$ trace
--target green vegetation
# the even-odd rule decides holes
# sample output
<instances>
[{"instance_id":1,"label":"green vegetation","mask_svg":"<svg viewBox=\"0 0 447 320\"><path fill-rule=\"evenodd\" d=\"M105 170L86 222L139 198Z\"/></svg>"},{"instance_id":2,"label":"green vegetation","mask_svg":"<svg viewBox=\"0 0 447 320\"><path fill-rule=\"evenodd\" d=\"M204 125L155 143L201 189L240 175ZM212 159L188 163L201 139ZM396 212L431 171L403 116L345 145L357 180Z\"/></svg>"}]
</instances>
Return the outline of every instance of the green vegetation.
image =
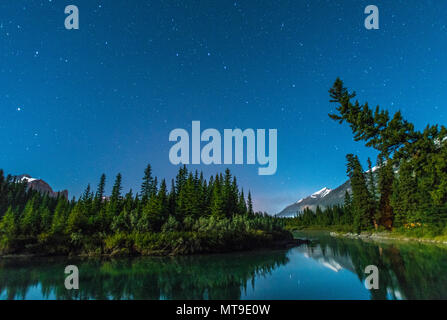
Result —
<instances>
[{"instance_id":1,"label":"green vegetation","mask_svg":"<svg viewBox=\"0 0 447 320\"><path fill-rule=\"evenodd\" d=\"M258 250L250 252L237 252L226 254L212 254L188 256L102 257L38 257L19 259L0 259L0 298L5 299L194 299L240 299L258 297L275 299L285 297L290 299L309 298L329 299L340 298L361 298L365 290L363 283L368 275L364 271L366 266L373 264L380 268L379 290L373 289L369 291L370 299L447 299L447 272L447 247L405 242L374 242L332 237L326 232L298 232L297 237L316 239L298 250ZM77 265L81 273L81 284L79 290L66 290L64 283L65 275L63 271L67 265ZM348 285L340 287L336 283L321 280L326 268L315 271L315 263L344 268L344 272L332 273L327 279L340 279ZM315 289L309 292L308 285L293 285L300 279L304 279ZM356 287L347 284L354 284L357 276L359 283ZM333 292L327 288L339 288ZM291 270L284 276L284 270ZM304 254L310 259L302 259Z\"/></svg>"},{"instance_id":2,"label":"green vegetation","mask_svg":"<svg viewBox=\"0 0 447 320\"><path fill-rule=\"evenodd\" d=\"M401 113L397 112L391 117L387 111L376 107L374 111L368 107L368 103L361 104L357 101L353 102L355 94L348 91L341 80L337 79L329 91L332 102L337 103L336 113L328 116L340 123L347 122L352 130L355 141L364 141L366 146L372 147L378 151L377 168L373 175L370 159L368 171L364 171L357 156L352 154L347 154L347 174L351 181L352 195L347 194L344 205L324 210L317 208L315 212L307 210L300 216L287 222L289 228L317 226L356 232L378 230L392 230L397 233L418 237L442 237L447 235L447 128L443 126L428 126L422 131L415 130L414 125L403 119Z\"/></svg>"},{"instance_id":3,"label":"green vegetation","mask_svg":"<svg viewBox=\"0 0 447 320\"><path fill-rule=\"evenodd\" d=\"M243 292L242 288L246 289L253 284L254 279L271 274L277 267L285 265L289 261L285 251L270 250L266 251L259 250L251 252L213 255L178 256L119 258L79 258L51 257L27 259L4 259L0 261L0 293L5 293L5 299L24 299L30 287L37 287L41 289L43 299L51 299L52 294L56 299L98 299L102 300L113 299L135 299L139 300L178 299L241 299ZM82 272L82 285L79 290L66 290L64 283L65 275L62 271L67 264L76 264Z\"/></svg>"},{"instance_id":4,"label":"green vegetation","mask_svg":"<svg viewBox=\"0 0 447 320\"><path fill-rule=\"evenodd\" d=\"M149 165L145 171L140 193L134 196L131 189L127 194L122 195L122 177L120 173L116 177L110 198L104 196L106 179L105 175L101 176L96 192L92 192L90 184L78 200L69 201L63 197L53 198L27 188L26 183L15 181L12 176L5 177L0 169L0 253L4 254L25 253L58 255L63 254L109 255L190 254L204 252L220 252L272 246L279 241L289 240L293 238L289 232L284 230L282 221L261 213L254 213L250 192L246 202L243 190L239 190L236 179L229 170L206 181L201 173L188 171L186 167L180 168L169 192L164 179L159 184Z\"/></svg>"}]
</instances>

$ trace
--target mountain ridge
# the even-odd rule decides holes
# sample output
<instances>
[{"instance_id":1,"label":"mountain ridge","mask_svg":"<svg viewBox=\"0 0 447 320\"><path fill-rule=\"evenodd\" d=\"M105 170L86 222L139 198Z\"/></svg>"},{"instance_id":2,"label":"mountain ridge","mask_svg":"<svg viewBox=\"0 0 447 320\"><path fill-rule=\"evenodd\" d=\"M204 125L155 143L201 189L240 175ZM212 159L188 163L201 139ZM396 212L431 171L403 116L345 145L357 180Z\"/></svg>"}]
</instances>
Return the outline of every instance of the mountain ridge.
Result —
<instances>
[{"instance_id":1,"label":"mountain ridge","mask_svg":"<svg viewBox=\"0 0 447 320\"><path fill-rule=\"evenodd\" d=\"M351 185L349 179L346 182L334 189L330 189L325 187L318 191L306 197L301 199L285 208L275 216L280 217L292 217L300 214L303 210L307 208L315 211L318 205L322 209L331 206L343 204L345 196L346 191L352 193Z\"/></svg>"},{"instance_id":2,"label":"mountain ridge","mask_svg":"<svg viewBox=\"0 0 447 320\"><path fill-rule=\"evenodd\" d=\"M278 217L293 217L302 213L305 208L315 211L318 205L322 209L333 206L338 205L342 205L344 202L346 191L350 194L352 194L352 190L350 181L349 179L342 184L334 189L330 189L325 187L306 197L301 199L285 208L280 212L275 215ZM373 175L377 174L378 165L372 168ZM365 173L369 173L368 169ZM376 177L374 180L377 181ZM366 178L368 179L368 175Z\"/></svg>"},{"instance_id":3,"label":"mountain ridge","mask_svg":"<svg viewBox=\"0 0 447 320\"><path fill-rule=\"evenodd\" d=\"M31 177L29 174L21 174L23 175L19 175L12 177L14 178L16 182L26 182L28 190L31 189L43 194L47 193L49 196L55 198L59 196L62 196L68 199L68 190L57 191L53 191L53 190L50 185L46 182L44 180Z\"/></svg>"}]
</instances>

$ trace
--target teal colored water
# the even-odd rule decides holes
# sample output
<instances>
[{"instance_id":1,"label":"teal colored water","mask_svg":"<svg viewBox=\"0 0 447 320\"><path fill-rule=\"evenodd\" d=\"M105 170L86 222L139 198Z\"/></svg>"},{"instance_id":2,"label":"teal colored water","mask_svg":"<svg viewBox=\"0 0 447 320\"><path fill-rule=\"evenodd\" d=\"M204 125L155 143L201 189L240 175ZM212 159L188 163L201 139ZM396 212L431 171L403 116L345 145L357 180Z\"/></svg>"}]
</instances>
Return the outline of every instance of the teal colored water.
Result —
<instances>
[{"instance_id":1,"label":"teal colored water","mask_svg":"<svg viewBox=\"0 0 447 320\"><path fill-rule=\"evenodd\" d=\"M447 248L415 243L373 243L348 239L336 239L322 233L298 234L313 240L311 244L284 250L269 250L224 254L177 257L149 257L106 259L76 259L60 258L0 259L0 299L447 299ZM64 284L64 266L75 264L79 269L79 290L66 290ZM367 265L376 265L379 269L379 290L367 290L364 283L366 275L363 271Z\"/></svg>"}]
</instances>

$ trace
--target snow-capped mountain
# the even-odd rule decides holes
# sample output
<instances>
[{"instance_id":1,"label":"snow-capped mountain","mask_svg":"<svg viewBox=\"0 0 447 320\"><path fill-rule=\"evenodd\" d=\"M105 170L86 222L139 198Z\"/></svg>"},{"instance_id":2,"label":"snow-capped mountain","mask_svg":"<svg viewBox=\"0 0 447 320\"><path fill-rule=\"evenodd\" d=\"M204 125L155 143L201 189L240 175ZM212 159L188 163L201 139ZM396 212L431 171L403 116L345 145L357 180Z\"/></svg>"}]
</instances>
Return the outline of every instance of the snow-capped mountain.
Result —
<instances>
[{"instance_id":1,"label":"snow-capped mountain","mask_svg":"<svg viewBox=\"0 0 447 320\"><path fill-rule=\"evenodd\" d=\"M316 192L305 198L301 199L293 204L289 205L279 213L278 212L277 216L282 217L291 217L295 216L300 213L306 208L314 210L319 206L323 209L329 206L333 206L339 204L343 204L346 190L351 194L351 187L349 179L348 181L338 187L334 189L330 189L326 187Z\"/></svg>"},{"instance_id":2,"label":"snow-capped mountain","mask_svg":"<svg viewBox=\"0 0 447 320\"><path fill-rule=\"evenodd\" d=\"M309 197L315 199L319 198L322 198L326 196L326 195L332 191L331 189L324 187L324 188L314 193ZM295 203L297 204L299 204L308 198L302 198Z\"/></svg>"},{"instance_id":3,"label":"snow-capped mountain","mask_svg":"<svg viewBox=\"0 0 447 320\"><path fill-rule=\"evenodd\" d=\"M298 201L288 206L276 215L279 217L291 217L295 216L301 213L306 207L314 211L315 211L318 205L322 209L330 206L339 205L344 203L345 195L346 191L351 194L352 192L350 181L350 179L338 187L334 189L330 189L326 187L314 193L309 196ZM376 166L371 169L375 176L378 168L377 166ZM369 173L368 169L365 173ZM375 178L376 183L378 178ZM368 179L368 176L365 177Z\"/></svg>"},{"instance_id":4,"label":"snow-capped mountain","mask_svg":"<svg viewBox=\"0 0 447 320\"><path fill-rule=\"evenodd\" d=\"M33 178L29 175L25 174L21 175L19 175L14 177L15 181L18 182L26 182L27 184L27 188L30 189L35 190L41 193L47 193L51 197L56 197L59 195L63 196L68 199L68 191L66 190L61 191L57 192L53 191L49 184L44 181L44 180Z\"/></svg>"},{"instance_id":5,"label":"snow-capped mountain","mask_svg":"<svg viewBox=\"0 0 447 320\"><path fill-rule=\"evenodd\" d=\"M318 198L322 198L324 197L332 191L332 190L326 187L324 187L324 188L312 194L310 197L315 199Z\"/></svg>"}]
</instances>

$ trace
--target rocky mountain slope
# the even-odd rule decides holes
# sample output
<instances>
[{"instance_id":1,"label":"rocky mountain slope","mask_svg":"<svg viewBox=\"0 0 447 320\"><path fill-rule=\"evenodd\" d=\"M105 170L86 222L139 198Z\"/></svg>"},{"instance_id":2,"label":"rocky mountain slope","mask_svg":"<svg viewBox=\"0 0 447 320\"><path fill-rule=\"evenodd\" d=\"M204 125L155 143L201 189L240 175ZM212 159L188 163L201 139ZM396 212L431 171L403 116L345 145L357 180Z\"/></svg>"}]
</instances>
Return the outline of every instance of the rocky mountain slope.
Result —
<instances>
[{"instance_id":1,"label":"rocky mountain slope","mask_svg":"<svg viewBox=\"0 0 447 320\"><path fill-rule=\"evenodd\" d=\"M19 175L14 177L17 182L26 182L29 189L35 190L43 194L48 193L50 197L56 197L60 195L63 196L68 199L68 190L66 190L55 192L48 183L43 180L39 179L32 178L30 175L24 174L23 175Z\"/></svg>"},{"instance_id":2,"label":"rocky mountain slope","mask_svg":"<svg viewBox=\"0 0 447 320\"><path fill-rule=\"evenodd\" d=\"M332 206L336 205L340 205L344 203L344 200L346 191L351 194L352 192L350 181L351 180L347 180L346 182L334 189L324 188L305 198L301 199L294 203L288 206L275 216L282 217L293 217L302 212L306 207L314 211L318 206L322 209ZM372 169L374 176L376 176L378 167L373 167ZM377 182L377 176L373 179Z\"/></svg>"},{"instance_id":3,"label":"rocky mountain slope","mask_svg":"<svg viewBox=\"0 0 447 320\"><path fill-rule=\"evenodd\" d=\"M352 193L350 181L349 180L340 186L334 189L324 188L305 198L301 199L294 203L288 206L276 215L279 217L291 217L295 216L301 212L306 208L314 210L319 206L323 209L323 208L340 204L343 204L346 191Z\"/></svg>"}]
</instances>

